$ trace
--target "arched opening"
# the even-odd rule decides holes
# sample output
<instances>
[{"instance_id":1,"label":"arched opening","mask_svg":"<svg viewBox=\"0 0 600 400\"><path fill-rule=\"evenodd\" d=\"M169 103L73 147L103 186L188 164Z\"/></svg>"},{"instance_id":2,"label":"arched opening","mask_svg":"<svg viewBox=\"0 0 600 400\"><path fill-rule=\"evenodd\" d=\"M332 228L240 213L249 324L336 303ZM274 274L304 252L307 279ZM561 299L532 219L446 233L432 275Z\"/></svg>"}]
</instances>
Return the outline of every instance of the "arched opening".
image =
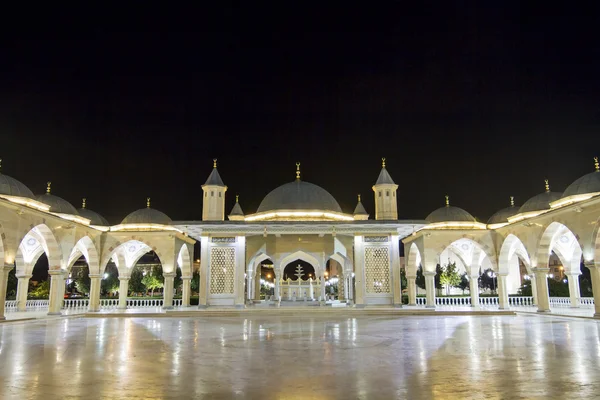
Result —
<instances>
[{"instance_id":1,"label":"arched opening","mask_svg":"<svg viewBox=\"0 0 600 400\"><path fill-rule=\"evenodd\" d=\"M256 285L258 285L258 289L255 294L254 298L258 300L270 300L275 293L275 276L274 265L272 261L267 258L257 264L256 271Z\"/></svg>"},{"instance_id":2,"label":"arched opening","mask_svg":"<svg viewBox=\"0 0 600 400\"><path fill-rule=\"evenodd\" d=\"M15 258L16 270L15 276L18 280L16 293L17 307L18 311L25 311L29 308L43 308L48 307L48 303L51 283L49 279L49 269L57 270L61 270L61 255L59 246L52 232L47 226L42 224L31 229L23 238L19 244ZM30 303L28 307L28 300L38 300Z\"/></svg>"},{"instance_id":3,"label":"arched opening","mask_svg":"<svg viewBox=\"0 0 600 400\"><path fill-rule=\"evenodd\" d=\"M319 297L322 282L317 278L316 272L314 266L310 263L302 259L297 259L288 263L282 268L281 295L282 299L290 301L304 300L305 301L313 301Z\"/></svg>"},{"instance_id":4,"label":"arched opening","mask_svg":"<svg viewBox=\"0 0 600 400\"><path fill-rule=\"evenodd\" d=\"M90 273L99 274L99 259L97 251L91 239L87 236L80 239L75 245L72 250L67 263L67 270L65 299L72 299L89 298L91 287Z\"/></svg>"},{"instance_id":5,"label":"arched opening","mask_svg":"<svg viewBox=\"0 0 600 400\"><path fill-rule=\"evenodd\" d=\"M499 273L507 275L507 291L510 296L515 294L528 296L532 296L532 285L531 281L532 277L531 263L529 255L521 240L513 234L509 234L505 239L500 250L498 267Z\"/></svg>"}]
</instances>

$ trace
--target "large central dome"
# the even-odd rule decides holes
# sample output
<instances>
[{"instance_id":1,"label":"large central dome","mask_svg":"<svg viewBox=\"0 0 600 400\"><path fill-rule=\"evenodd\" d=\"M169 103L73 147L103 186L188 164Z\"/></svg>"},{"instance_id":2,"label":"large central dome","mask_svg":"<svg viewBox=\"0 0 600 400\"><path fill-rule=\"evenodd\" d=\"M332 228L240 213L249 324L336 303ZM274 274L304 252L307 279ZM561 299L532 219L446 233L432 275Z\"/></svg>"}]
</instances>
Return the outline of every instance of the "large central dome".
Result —
<instances>
[{"instance_id":1,"label":"large central dome","mask_svg":"<svg viewBox=\"0 0 600 400\"><path fill-rule=\"evenodd\" d=\"M286 210L312 210L336 212L341 213L342 211L338 203L332 195L324 189L317 185L297 179L293 182L288 183L278 187L265 196L258 208L257 213Z\"/></svg>"}]
</instances>

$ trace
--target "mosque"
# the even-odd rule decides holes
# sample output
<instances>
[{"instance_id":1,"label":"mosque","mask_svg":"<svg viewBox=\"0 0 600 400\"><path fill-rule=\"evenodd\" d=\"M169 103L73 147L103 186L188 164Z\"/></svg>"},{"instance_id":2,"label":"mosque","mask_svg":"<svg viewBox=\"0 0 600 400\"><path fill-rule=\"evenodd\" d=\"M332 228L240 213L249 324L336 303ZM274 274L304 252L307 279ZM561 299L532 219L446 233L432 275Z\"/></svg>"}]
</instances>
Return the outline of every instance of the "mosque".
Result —
<instances>
[{"instance_id":1,"label":"mosque","mask_svg":"<svg viewBox=\"0 0 600 400\"><path fill-rule=\"evenodd\" d=\"M518 207L511 199L510 205L494 214L486 223L478 221L464 209L451 205L449 198L423 220L398 220L397 185L390 175L383 158L381 170L372 187L376 207L372 219L359 198L352 214L344 213L335 198L325 189L302 179L300 165L296 165L296 178L274 189L264 197L255 213L245 214L238 200L227 215L225 208L227 187L219 173L216 160L203 185L202 221L173 221L166 214L151 207L150 198L145 207L126 216L120 224L111 226L102 216L88 208L85 199L80 209L54 194L49 182L46 193L36 197L26 185L9 176L0 173L0 258L4 260L0 273L0 296L5 298L9 271L15 269L18 285L15 308L27 310L27 292L33 268L40 256L46 253L51 278L48 314L61 314L66 280L74 263L83 256L88 266L91 281L88 306L90 312L100 311L100 283L108 262L112 260L118 269L120 286L118 308L128 308L127 289L132 269L144 254L153 250L161 261L164 279L164 309L173 308L173 284L176 271L180 269L183 281L181 307L190 307L193 246L200 242L200 264L199 307L253 307L260 303L260 268L266 263L272 266L274 277L273 304L307 298L327 305L326 280L328 272L337 276L338 293L345 305L358 308L378 306L401 307L403 289L408 293L408 308L417 305L416 271L421 266L425 279L427 307L436 308L434 284L436 265L451 259L470 277L470 304L475 307L480 303L477 280L482 270L492 269L498 277L498 302L500 310L510 308L509 295L515 294L523 279L518 265L524 265L533 288L533 301L542 313L550 310L547 276L549 258L554 254L560 259L568 279L571 306L577 307L582 303L578 277L583 263L590 271L594 292L595 316L600 317L600 168L595 158L594 170L576 180L562 192L552 192L547 180L543 191ZM315 269L309 281L286 281L283 276L287 266L295 268L298 259ZM405 268L407 287L401 285L401 268ZM5 303L0 305L0 317L4 317ZM401 263L401 246L405 257Z\"/></svg>"}]
</instances>

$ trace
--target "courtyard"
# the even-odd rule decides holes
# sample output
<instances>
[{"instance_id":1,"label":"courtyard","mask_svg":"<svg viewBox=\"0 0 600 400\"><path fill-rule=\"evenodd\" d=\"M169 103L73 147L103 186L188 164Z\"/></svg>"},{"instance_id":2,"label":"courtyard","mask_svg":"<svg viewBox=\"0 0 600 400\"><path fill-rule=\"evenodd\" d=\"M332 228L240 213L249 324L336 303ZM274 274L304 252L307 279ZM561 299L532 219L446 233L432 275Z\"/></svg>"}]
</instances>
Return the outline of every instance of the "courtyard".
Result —
<instances>
[{"instance_id":1,"label":"courtyard","mask_svg":"<svg viewBox=\"0 0 600 400\"><path fill-rule=\"evenodd\" d=\"M240 317L167 318L163 317L97 318L72 317L0 324L0 398L62 399L67 398L198 398L305 399L368 398L453 399L475 398L488 399L527 398L595 398L600 389L600 322L588 319L522 314L515 316L339 316L331 315L275 316L266 314Z\"/></svg>"}]
</instances>

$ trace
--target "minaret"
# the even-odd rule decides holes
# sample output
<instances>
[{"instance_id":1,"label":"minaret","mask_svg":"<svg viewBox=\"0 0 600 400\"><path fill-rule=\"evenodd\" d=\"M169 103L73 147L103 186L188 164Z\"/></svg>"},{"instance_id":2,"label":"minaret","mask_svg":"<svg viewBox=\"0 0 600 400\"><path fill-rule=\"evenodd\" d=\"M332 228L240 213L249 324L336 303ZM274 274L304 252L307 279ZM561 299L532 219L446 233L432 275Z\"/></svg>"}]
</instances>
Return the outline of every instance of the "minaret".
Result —
<instances>
[{"instance_id":1,"label":"minaret","mask_svg":"<svg viewBox=\"0 0 600 400\"><path fill-rule=\"evenodd\" d=\"M228 214L228 219L232 221L244 221L244 214L241 207L239 203L239 195L236 195L236 202L229 215Z\"/></svg>"},{"instance_id":2,"label":"minaret","mask_svg":"<svg viewBox=\"0 0 600 400\"><path fill-rule=\"evenodd\" d=\"M202 185L203 193L203 208L202 219L205 221L223 221L224 219L225 192L227 191L227 187L223 182L217 170L217 160L213 159L213 169L204 185Z\"/></svg>"},{"instance_id":3,"label":"minaret","mask_svg":"<svg viewBox=\"0 0 600 400\"><path fill-rule=\"evenodd\" d=\"M354 216L354 220L368 220L369 216L361 202L361 196L362 195L358 194L358 202L356 206L353 214Z\"/></svg>"},{"instance_id":4,"label":"minaret","mask_svg":"<svg viewBox=\"0 0 600 400\"><path fill-rule=\"evenodd\" d=\"M375 216L376 220L398 220L396 192L398 187L394 182L386 169L385 158L382 158L382 169L375 184L372 188L374 192L375 200Z\"/></svg>"}]
</instances>

